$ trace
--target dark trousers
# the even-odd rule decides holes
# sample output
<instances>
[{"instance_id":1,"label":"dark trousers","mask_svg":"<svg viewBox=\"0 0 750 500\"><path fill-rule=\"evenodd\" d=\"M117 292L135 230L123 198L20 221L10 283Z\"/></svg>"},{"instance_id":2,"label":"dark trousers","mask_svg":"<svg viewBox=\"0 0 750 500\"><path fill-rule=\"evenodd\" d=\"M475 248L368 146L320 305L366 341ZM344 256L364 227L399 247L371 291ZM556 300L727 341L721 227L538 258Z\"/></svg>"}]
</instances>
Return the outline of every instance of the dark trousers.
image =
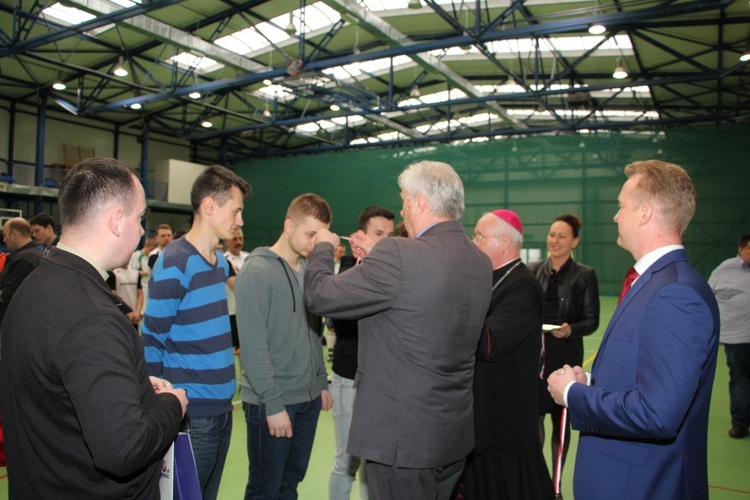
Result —
<instances>
[{"instance_id":1,"label":"dark trousers","mask_svg":"<svg viewBox=\"0 0 750 500\"><path fill-rule=\"evenodd\" d=\"M189 433L202 493L203 500L213 500L217 498L227 453L230 445L232 426L232 412L222 416L201 418L191 418L185 419L181 430Z\"/></svg>"},{"instance_id":2,"label":"dark trousers","mask_svg":"<svg viewBox=\"0 0 750 500\"><path fill-rule=\"evenodd\" d=\"M750 426L750 343L744 343L742 344L724 344L729 373L730 412L733 425Z\"/></svg>"},{"instance_id":3,"label":"dark trousers","mask_svg":"<svg viewBox=\"0 0 750 500\"><path fill-rule=\"evenodd\" d=\"M292 426L293 438L270 436L265 406L243 403L247 426L247 443L249 463L249 479L245 494L245 500L277 499L284 500L297 499L297 485L303 480L308 466L322 403L320 395L311 401L297 404L285 405Z\"/></svg>"},{"instance_id":4,"label":"dark trousers","mask_svg":"<svg viewBox=\"0 0 750 500\"><path fill-rule=\"evenodd\" d=\"M368 487L369 495L372 500L446 500L450 498L464 468L465 458L456 462L441 467L424 469L402 468L368 461L366 466L368 479Z\"/></svg>"}]
</instances>

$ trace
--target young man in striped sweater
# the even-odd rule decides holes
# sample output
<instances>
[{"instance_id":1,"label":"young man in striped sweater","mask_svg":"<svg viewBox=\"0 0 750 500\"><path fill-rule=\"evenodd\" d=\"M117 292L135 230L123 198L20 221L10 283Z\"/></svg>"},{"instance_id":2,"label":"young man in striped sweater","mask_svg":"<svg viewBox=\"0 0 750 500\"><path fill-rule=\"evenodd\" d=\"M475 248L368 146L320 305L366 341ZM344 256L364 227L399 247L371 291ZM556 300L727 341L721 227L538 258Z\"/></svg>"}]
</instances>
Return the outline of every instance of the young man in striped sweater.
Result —
<instances>
[{"instance_id":1,"label":"young man in striped sweater","mask_svg":"<svg viewBox=\"0 0 750 500\"><path fill-rule=\"evenodd\" d=\"M230 274L226 258L215 248L220 239L231 239L235 231L243 225L242 212L245 197L252 191L249 184L224 167L213 165L200 174L192 186L191 197L194 219L191 230L164 249L153 267L149 288L149 302L143 324L143 338L149 374L166 378L175 386L186 390L191 403L182 424L182 430L190 434L204 500L216 499L230 441L232 422L232 399L236 388L234 360L226 293L224 284Z\"/></svg>"}]
</instances>

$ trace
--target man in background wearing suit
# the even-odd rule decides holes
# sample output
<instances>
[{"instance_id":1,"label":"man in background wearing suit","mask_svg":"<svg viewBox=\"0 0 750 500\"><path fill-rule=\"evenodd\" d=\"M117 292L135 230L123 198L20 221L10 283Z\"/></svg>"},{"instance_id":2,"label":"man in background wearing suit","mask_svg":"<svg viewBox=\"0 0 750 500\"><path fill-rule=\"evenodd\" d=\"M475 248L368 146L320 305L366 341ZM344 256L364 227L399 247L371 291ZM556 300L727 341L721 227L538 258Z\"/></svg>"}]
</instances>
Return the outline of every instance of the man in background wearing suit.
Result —
<instances>
[{"instance_id":1,"label":"man in background wearing suit","mask_svg":"<svg viewBox=\"0 0 750 500\"><path fill-rule=\"evenodd\" d=\"M450 166L442 162L423 161L409 166L398 178L403 203L402 214L410 238L384 238L375 245L362 231L352 235L353 250L362 249L367 255L359 266L334 276L333 250L340 238L324 229L318 231L305 278L305 296L309 309L316 314L343 319L359 318L359 355L355 386L357 390L347 452L366 459L370 498L377 499L423 499L448 498L474 445L472 384L474 371L474 355L490 296L492 270L489 258L470 241L459 221L464 209L464 191L460 178Z\"/></svg>"},{"instance_id":2,"label":"man in background wearing suit","mask_svg":"<svg viewBox=\"0 0 750 500\"><path fill-rule=\"evenodd\" d=\"M629 164L624 171L628 178L618 198L619 209L613 220L618 224L618 244L632 254L636 261L633 273L629 270L620 300L604 336L590 378L578 367L566 366L550 375L547 386L556 402L567 406L573 428L580 431L574 478L574 494L577 500L609 498L708 498L707 463L707 432L709 404L715 370L719 328L719 314L716 301L708 284L688 263L681 239L695 211L695 190L687 173L677 165L651 160Z\"/></svg>"}]
</instances>

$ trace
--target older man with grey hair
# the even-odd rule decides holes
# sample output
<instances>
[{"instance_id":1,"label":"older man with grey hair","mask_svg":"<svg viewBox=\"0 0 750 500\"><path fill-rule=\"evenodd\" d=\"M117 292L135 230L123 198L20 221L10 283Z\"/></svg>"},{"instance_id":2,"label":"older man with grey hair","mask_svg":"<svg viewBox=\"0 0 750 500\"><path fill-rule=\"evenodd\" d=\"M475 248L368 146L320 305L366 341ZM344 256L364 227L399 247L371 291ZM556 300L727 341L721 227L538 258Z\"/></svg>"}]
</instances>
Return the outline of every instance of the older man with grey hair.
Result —
<instances>
[{"instance_id":1,"label":"older man with grey hair","mask_svg":"<svg viewBox=\"0 0 750 500\"><path fill-rule=\"evenodd\" d=\"M543 296L540 283L520 259L523 242L523 225L518 213L507 209L499 209L483 215L475 225L474 244L491 258L493 269L492 296L476 352L474 395L475 449L468 458L457 497L469 499L488 498L528 498L553 500L554 496L553 485L542 453L538 425L540 355L542 348ZM512 402L512 412L506 405L497 402Z\"/></svg>"},{"instance_id":2,"label":"older man with grey hair","mask_svg":"<svg viewBox=\"0 0 750 500\"><path fill-rule=\"evenodd\" d=\"M449 498L474 443L472 382L474 374L474 355L490 296L492 270L489 258L471 243L459 221L464 209L464 192L462 182L451 166L440 162L424 161L408 166L398 178L403 203L402 214L410 238L385 238L375 244L362 232L355 233L351 240L355 253L367 254L360 264L345 273L334 275L333 251L340 238L326 230L318 231L305 278L305 296L309 309L317 314L344 319L359 318L359 368L355 382L357 389L348 448L350 454L366 459L370 496L375 499Z\"/></svg>"}]
</instances>

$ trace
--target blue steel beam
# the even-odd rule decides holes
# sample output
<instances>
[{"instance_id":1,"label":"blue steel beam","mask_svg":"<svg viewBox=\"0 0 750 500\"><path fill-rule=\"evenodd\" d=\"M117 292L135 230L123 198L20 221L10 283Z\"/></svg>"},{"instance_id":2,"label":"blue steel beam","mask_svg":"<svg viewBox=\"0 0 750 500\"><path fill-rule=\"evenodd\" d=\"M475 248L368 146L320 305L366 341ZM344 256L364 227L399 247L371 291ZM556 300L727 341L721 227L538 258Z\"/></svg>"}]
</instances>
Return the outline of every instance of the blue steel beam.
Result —
<instances>
[{"instance_id":1,"label":"blue steel beam","mask_svg":"<svg viewBox=\"0 0 750 500\"><path fill-rule=\"evenodd\" d=\"M730 68L720 74L715 72L707 75L702 73L684 74L668 78L656 78L639 80L619 81L606 84L591 85L569 89L546 90L535 92L503 94L497 94L453 100L450 105L455 106L471 105L493 100L505 103L521 102L534 99L539 96L549 97L556 96L564 96L573 91L593 92L607 90L621 90L625 88L639 86L667 86L676 84L715 80L729 76L737 70L746 65L741 63ZM378 112L374 110L349 110L336 113L321 115L314 115L290 119L274 120L273 125L279 127L291 127L301 124L339 117L346 117ZM251 130L268 127L268 124L264 123L228 128L228 129L205 132L187 137L192 140L203 140L224 135L231 135L238 134L245 130ZM447 106L445 102L436 103L421 103L416 105L400 107L399 110L406 113L423 109L440 108Z\"/></svg>"},{"instance_id":2,"label":"blue steel beam","mask_svg":"<svg viewBox=\"0 0 750 500\"><path fill-rule=\"evenodd\" d=\"M45 92L41 92L40 96L37 114L37 126L35 156L35 186L44 186L44 150L46 130L46 124L47 102Z\"/></svg>"},{"instance_id":3,"label":"blue steel beam","mask_svg":"<svg viewBox=\"0 0 750 500\"><path fill-rule=\"evenodd\" d=\"M98 16L92 20L71 26L63 27L45 34L0 49L0 58L17 55L47 44L56 42L105 25L119 22L132 17L143 14L178 3L182 0L153 0L153 1L126 8L104 15Z\"/></svg>"},{"instance_id":4,"label":"blue steel beam","mask_svg":"<svg viewBox=\"0 0 750 500\"><path fill-rule=\"evenodd\" d=\"M582 31L587 30L592 18L602 20L613 31L640 21L664 17L670 17L718 9L731 4L736 0L699 0L682 4L661 6L628 12L587 17L487 32L478 37L462 36L390 48L361 54L342 56L310 62L305 66L305 71L310 72L318 71L359 61L365 61L404 55L410 55L474 43L523 38ZM212 82L174 89L167 92L159 92L109 104L88 110L86 115L95 115L102 112L115 110L136 102L143 104L184 96L194 91L198 91L202 93L217 92L257 83L267 78L271 79L286 76L286 68L278 68L265 73L246 74Z\"/></svg>"},{"instance_id":5,"label":"blue steel beam","mask_svg":"<svg viewBox=\"0 0 750 500\"><path fill-rule=\"evenodd\" d=\"M376 148L383 149L388 147L450 142L490 137L513 137L518 136L560 133L561 132L570 133L571 129L566 126L547 126L530 129L515 129L509 128L483 132L445 134L402 140L384 141L359 145L335 146L321 146L310 148L303 147L290 149L279 149L273 153L266 153L256 148L248 148L248 153L257 158L281 157L302 154L314 154L345 149L352 150ZM643 121L639 126L647 129L706 122L713 122L729 118L724 114L715 114L708 116L693 118L679 118L659 119ZM638 124L629 121L621 123L613 122L590 124L584 124L573 128L573 132L580 130L601 131L614 131L639 128ZM746 117L736 117L739 120L748 118ZM237 158L246 159L245 155Z\"/></svg>"}]
</instances>

